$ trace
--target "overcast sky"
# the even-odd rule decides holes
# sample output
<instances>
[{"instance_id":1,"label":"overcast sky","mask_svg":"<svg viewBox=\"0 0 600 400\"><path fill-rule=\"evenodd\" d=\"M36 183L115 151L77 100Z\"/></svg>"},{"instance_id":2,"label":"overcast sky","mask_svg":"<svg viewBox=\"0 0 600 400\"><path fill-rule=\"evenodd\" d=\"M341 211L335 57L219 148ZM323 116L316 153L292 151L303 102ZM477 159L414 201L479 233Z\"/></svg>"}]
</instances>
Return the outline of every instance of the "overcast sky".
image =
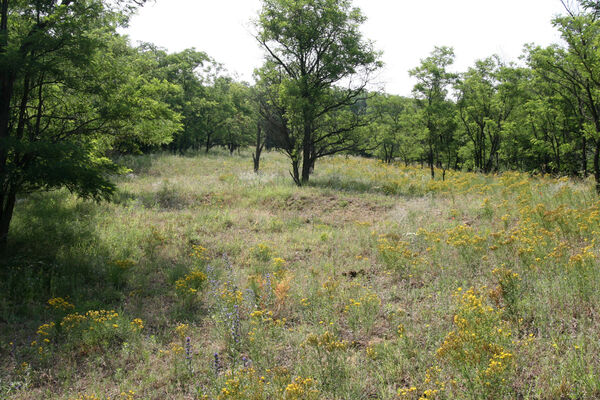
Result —
<instances>
[{"instance_id":1,"label":"overcast sky","mask_svg":"<svg viewBox=\"0 0 600 400\"><path fill-rule=\"evenodd\" d=\"M497 54L507 61L517 61L526 42L546 45L559 41L559 36L551 23L553 17L564 12L560 0L355 0L354 4L360 8L368 19L362 28L365 37L374 41L377 49L383 51L384 68L377 78L388 93L410 95L414 82L408 77L408 72L430 53L434 46L451 46L455 48L456 59L453 71L464 71L477 59ZM252 83L252 70L262 64L263 52L252 35L253 27L250 20L255 19L261 4L260 0L156 0L144 6L132 20L127 32L134 43L138 41L150 42L174 52L192 47L205 52L225 66L231 75L237 74L239 78Z\"/></svg>"}]
</instances>

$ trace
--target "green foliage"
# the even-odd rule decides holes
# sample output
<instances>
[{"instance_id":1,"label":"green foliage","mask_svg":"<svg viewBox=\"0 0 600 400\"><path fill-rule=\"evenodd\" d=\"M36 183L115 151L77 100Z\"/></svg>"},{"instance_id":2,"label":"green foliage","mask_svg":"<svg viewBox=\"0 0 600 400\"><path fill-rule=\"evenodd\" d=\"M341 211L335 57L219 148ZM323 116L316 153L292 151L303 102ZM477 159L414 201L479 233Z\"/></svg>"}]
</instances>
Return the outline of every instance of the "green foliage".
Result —
<instances>
[{"instance_id":1,"label":"green foliage","mask_svg":"<svg viewBox=\"0 0 600 400\"><path fill-rule=\"evenodd\" d=\"M454 104L447 99L449 87L456 80L456 75L447 71L447 67L454 63L454 52L452 48L444 47L436 47L428 58L421 60L421 65L410 71L410 75L417 79L417 83L413 89L420 112L418 119L424 130L424 136L420 139L427 155L427 160L430 167L432 179L434 178L434 165L439 165L448 170L455 163L456 153L455 143L453 139L454 131Z\"/></svg>"},{"instance_id":2,"label":"green foliage","mask_svg":"<svg viewBox=\"0 0 600 400\"><path fill-rule=\"evenodd\" d=\"M119 8L99 0L81 2L48 3L12 2L2 9L2 20L6 22L6 31L0 33L0 84L2 91L0 103L0 242L5 244L17 195L63 187L84 197L99 199L109 197L114 191L114 186L106 177L121 170L104 154L113 147L137 148L141 145L158 146L169 142L173 133L179 129L179 116L161 100L171 91L176 90L173 86L141 74L141 64L125 40L116 34L116 27L126 22L130 9L124 1Z\"/></svg>"},{"instance_id":3,"label":"green foliage","mask_svg":"<svg viewBox=\"0 0 600 400\"><path fill-rule=\"evenodd\" d=\"M276 130L278 144L292 160L292 176L297 186L307 183L316 160L321 157L358 148L361 141L356 128L365 124L363 117L365 88L371 74L381 65L371 43L363 39L359 27L365 20L359 9L352 7L351 1L311 0L294 1L288 0L265 0L259 16L257 39L267 52L267 61L259 74L265 85L272 88L269 98L280 129ZM352 77L358 82L344 86Z\"/></svg>"},{"instance_id":4,"label":"green foliage","mask_svg":"<svg viewBox=\"0 0 600 400\"><path fill-rule=\"evenodd\" d=\"M526 81L523 71L511 66L505 66L496 56L475 62L475 67L469 69L461 78L457 86L459 93L458 108L459 119L469 141L472 152L471 159L475 169L487 172L499 169L497 154L501 151L505 139L512 134L509 122L513 114L517 113L518 105L524 101L522 87Z\"/></svg>"},{"instance_id":5,"label":"green foliage","mask_svg":"<svg viewBox=\"0 0 600 400\"><path fill-rule=\"evenodd\" d=\"M418 143L419 131L417 110L415 102L411 99L398 96L386 95L376 95L368 100L368 111L374 118L370 125L364 128L364 139L372 142L378 156L382 161L390 163L399 156L406 164L418 159Z\"/></svg>"}]
</instances>

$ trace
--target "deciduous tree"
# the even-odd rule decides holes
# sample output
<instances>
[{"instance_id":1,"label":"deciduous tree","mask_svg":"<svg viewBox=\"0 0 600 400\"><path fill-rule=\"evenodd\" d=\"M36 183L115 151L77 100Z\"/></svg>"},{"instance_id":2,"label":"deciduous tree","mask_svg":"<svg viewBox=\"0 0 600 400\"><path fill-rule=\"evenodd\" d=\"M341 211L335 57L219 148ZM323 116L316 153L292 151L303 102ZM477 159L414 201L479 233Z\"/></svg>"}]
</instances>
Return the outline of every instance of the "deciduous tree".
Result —
<instances>
[{"instance_id":1,"label":"deciduous tree","mask_svg":"<svg viewBox=\"0 0 600 400\"><path fill-rule=\"evenodd\" d=\"M117 3L98 0L68 1L14 1L2 0L0 10L0 245L6 244L17 195L34 191L65 187L82 196L99 199L110 195L115 188L107 178L107 173L115 172L119 167L102 155L125 133L138 134L152 127L152 120L160 120L166 115L160 105L140 98L147 96L154 90L162 90L160 82L130 81L131 75L117 69L122 59L114 40L116 27L126 21L128 9L136 4L124 2ZM151 140L169 140L152 135Z\"/></svg>"},{"instance_id":2,"label":"deciduous tree","mask_svg":"<svg viewBox=\"0 0 600 400\"><path fill-rule=\"evenodd\" d=\"M307 183L316 160L320 157L357 148L355 128L363 123L359 109L348 110L365 96L365 88L373 72L380 66L379 55L373 48L372 43L363 39L359 26L366 20L358 8L352 7L351 0L264 0L257 24L258 31L256 38L265 50L268 64L278 67L281 76L277 91L277 106L284 110L287 127L287 153L292 161L292 173L295 183L299 185Z\"/></svg>"}]
</instances>

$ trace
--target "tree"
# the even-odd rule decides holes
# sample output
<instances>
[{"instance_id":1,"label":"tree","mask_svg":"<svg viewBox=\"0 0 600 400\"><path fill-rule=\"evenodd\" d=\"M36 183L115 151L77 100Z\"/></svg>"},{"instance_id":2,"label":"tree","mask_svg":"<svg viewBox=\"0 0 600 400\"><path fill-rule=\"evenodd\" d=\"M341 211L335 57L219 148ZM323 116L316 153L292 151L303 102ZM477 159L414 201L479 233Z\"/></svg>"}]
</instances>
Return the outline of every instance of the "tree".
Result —
<instances>
[{"instance_id":1,"label":"tree","mask_svg":"<svg viewBox=\"0 0 600 400\"><path fill-rule=\"evenodd\" d=\"M440 155L441 151L445 152L446 168L450 166L453 153L452 138L454 130L449 128L454 122L454 113L453 106L447 99L448 89L455 80L457 75L447 71L447 67L454 63L454 53L453 48L445 47L435 47L430 56L421 61L421 65L408 73L417 79L417 83L414 87L413 91L422 114L422 122L427 131L424 139L432 180L435 176L434 167L438 160L442 166Z\"/></svg>"},{"instance_id":2,"label":"tree","mask_svg":"<svg viewBox=\"0 0 600 400\"><path fill-rule=\"evenodd\" d=\"M359 9L352 7L350 0L264 0L257 24L258 32L256 38L267 53L267 67L276 68L280 76L277 92L277 106L284 111L288 137L285 150L292 160L292 174L296 185L306 184L316 160L321 157L357 148L356 127L366 124L360 110L356 108L350 112L349 107L355 106L365 95L365 89L371 74L382 65L372 44L362 38L359 27L365 20Z\"/></svg>"},{"instance_id":3,"label":"tree","mask_svg":"<svg viewBox=\"0 0 600 400\"><path fill-rule=\"evenodd\" d=\"M147 123L146 128L155 120L173 117L156 103L139 101L139 97L146 95L160 86L160 82L129 81L131 75L117 69L122 58L114 42L116 26L126 21L127 11L136 4L123 2L119 5L98 0L76 1L1 1L0 15L0 245L6 245L9 230L17 195L60 187L65 187L81 196L99 199L110 196L115 188L107 178L107 173L114 173L119 167L102 155L127 131L131 134L142 133L138 123ZM168 141L154 136L151 140Z\"/></svg>"},{"instance_id":4,"label":"tree","mask_svg":"<svg viewBox=\"0 0 600 400\"><path fill-rule=\"evenodd\" d=\"M284 73L281 67L267 61L263 67L255 71L256 80L257 80L255 87L256 91L257 110L259 123L257 134L256 149L254 156L255 161L255 171L263 147L273 148L277 148L283 151L290 157L294 171L298 168L298 161L295 140L294 142L287 118L285 108L281 103L278 90L284 78Z\"/></svg>"},{"instance_id":5,"label":"tree","mask_svg":"<svg viewBox=\"0 0 600 400\"><path fill-rule=\"evenodd\" d=\"M251 104L253 119L256 127L254 133L254 151L252 155L254 172L258 174L260 167L260 163L261 155L265 147L267 140L267 132L269 108L268 103L268 86L264 86L264 81L257 80L256 84L251 89ZM258 73L256 71L254 75L258 77Z\"/></svg>"},{"instance_id":6,"label":"tree","mask_svg":"<svg viewBox=\"0 0 600 400\"><path fill-rule=\"evenodd\" d=\"M231 82L229 89L229 98L231 105L230 114L226 120L224 128L224 134L222 140L222 144L229 150L231 155L237 149L250 145L255 137L256 120L253 107L250 88L246 83Z\"/></svg>"},{"instance_id":7,"label":"tree","mask_svg":"<svg viewBox=\"0 0 600 400\"><path fill-rule=\"evenodd\" d=\"M261 154L264 148L265 144L265 137L263 134L263 129L261 121L258 121L256 125L256 130L254 147L254 151L252 155L254 172L258 174L260 167L260 162Z\"/></svg>"},{"instance_id":8,"label":"tree","mask_svg":"<svg viewBox=\"0 0 600 400\"><path fill-rule=\"evenodd\" d=\"M157 64L149 56L144 47L132 48L125 37L111 35L106 38L101 57L97 57L97 63L102 63L101 70L106 71L106 80L112 79L116 84L111 89L113 96L126 100L123 104L129 117L135 117L119 121L119 129L114 131L111 135L110 147L121 153L138 153L155 150L171 143L174 136L179 136L183 126L180 110L172 105L172 99L181 97L183 91L181 87L156 73ZM115 81L117 73L120 78Z\"/></svg>"},{"instance_id":9,"label":"tree","mask_svg":"<svg viewBox=\"0 0 600 400\"><path fill-rule=\"evenodd\" d=\"M415 105L413 99L392 95L385 94L372 96L368 101L369 111L374 116L374 120L367 128L365 140L373 141L374 145L377 149L377 156L386 163L391 163L396 157L401 156L405 163L408 163L410 157L414 156L415 148L415 136L417 130L414 125L415 115Z\"/></svg>"},{"instance_id":10,"label":"tree","mask_svg":"<svg viewBox=\"0 0 600 400\"><path fill-rule=\"evenodd\" d=\"M594 148L593 155L593 166L596 185L596 189L600 194L600 55L597 50L597 45L600 38L600 22L594 13L569 14L571 15L556 18L553 22L560 32L563 39L566 43L566 47L555 45L544 48L529 48L528 61L538 77L550 83L563 97L564 101L571 101L572 107L579 119L581 127L579 133L585 138L583 142L583 153L587 153L587 143L591 142Z\"/></svg>"},{"instance_id":11,"label":"tree","mask_svg":"<svg viewBox=\"0 0 600 400\"><path fill-rule=\"evenodd\" d=\"M525 112L524 118L519 121L526 131L520 148L513 148L513 153L519 154L522 161L518 168L540 171L544 173L567 174L574 176L581 174L585 177L587 168L586 139L581 133L583 123L575 111L575 100L568 92L564 92L551 83L537 76L529 82L529 94L524 105L521 109Z\"/></svg>"},{"instance_id":12,"label":"tree","mask_svg":"<svg viewBox=\"0 0 600 400\"><path fill-rule=\"evenodd\" d=\"M459 117L473 149L473 162L475 169L489 173L494 167L498 168L498 159L503 139L509 127L509 120L517 106L523 103L522 94L522 85L523 79L522 70L505 65L495 56L482 60L476 61L475 66L464 73L457 84Z\"/></svg>"},{"instance_id":13,"label":"tree","mask_svg":"<svg viewBox=\"0 0 600 400\"><path fill-rule=\"evenodd\" d=\"M181 113L183 128L175 137L170 147L173 151L181 153L191 148L199 148L203 142L201 135L202 113L204 102L207 96L206 81L205 75L216 65L204 52L198 51L193 48L184 50L178 53L168 54L163 50L147 45L148 49L148 54L154 67L154 72L159 79L164 79L180 88L180 92L168 100L171 108Z\"/></svg>"}]
</instances>

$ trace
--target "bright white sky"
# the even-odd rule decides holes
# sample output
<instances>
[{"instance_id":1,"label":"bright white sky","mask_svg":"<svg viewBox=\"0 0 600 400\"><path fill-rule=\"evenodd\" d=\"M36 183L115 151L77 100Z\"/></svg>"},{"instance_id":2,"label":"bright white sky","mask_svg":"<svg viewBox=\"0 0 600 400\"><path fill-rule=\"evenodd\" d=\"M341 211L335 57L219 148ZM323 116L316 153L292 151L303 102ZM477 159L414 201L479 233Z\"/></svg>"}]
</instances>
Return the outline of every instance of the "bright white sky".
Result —
<instances>
[{"instance_id":1,"label":"bright white sky","mask_svg":"<svg viewBox=\"0 0 600 400\"><path fill-rule=\"evenodd\" d=\"M354 4L360 8L368 19L362 28L365 37L374 41L378 50L382 50L385 66L377 78L388 93L410 95L414 83L408 75L408 70L413 68L432 51L434 46L451 46L455 48L456 59L453 71L464 71L478 59L497 54L507 61L517 61L526 42L546 45L560 41L559 35L552 26L551 19L556 15L564 13L560 0L354 0ZM150 42L174 52L193 47L206 53L226 67L230 75L236 75L241 79L252 83L252 71L262 64L263 53L251 33L253 29L250 21L256 17L261 4L261 0L156 0L144 6L132 20L126 32L134 42L141 41Z\"/></svg>"}]
</instances>

